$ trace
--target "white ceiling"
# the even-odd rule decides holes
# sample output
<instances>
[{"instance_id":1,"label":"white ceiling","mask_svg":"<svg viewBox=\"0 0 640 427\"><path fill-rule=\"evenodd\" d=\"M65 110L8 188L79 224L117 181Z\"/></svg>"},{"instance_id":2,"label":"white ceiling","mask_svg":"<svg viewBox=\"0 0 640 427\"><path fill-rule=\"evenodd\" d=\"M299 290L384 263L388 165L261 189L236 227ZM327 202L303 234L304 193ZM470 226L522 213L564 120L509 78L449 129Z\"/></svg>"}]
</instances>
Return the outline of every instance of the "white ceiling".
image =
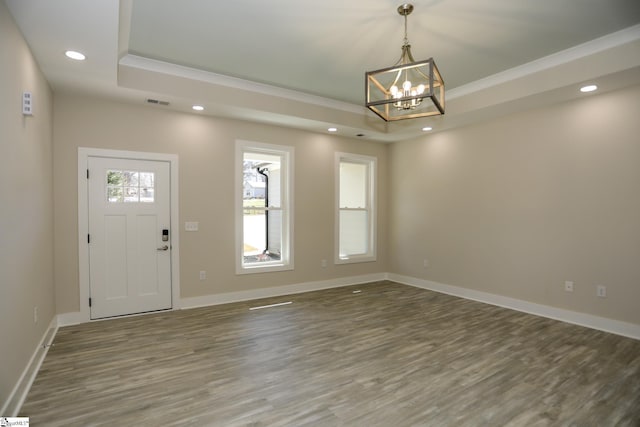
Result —
<instances>
[{"instance_id":1,"label":"white ceiling","mask_svg":"<svg viewBox=\"0 0 640 427\"><path fill-rule=\"evenodd\" d=\"M415 0L415 11L408 17L408 34L416 60L434 58L446 82L447 111L444 117L409 120L388 124L364 108L364 72L393 65L401 53L404 20L395 10L401 2L389 0L324 0L319 2L246 0L222 1L200 0L5 0L54 91L84 92L143 104L148 97L171 102L167 108L189 112L194 102L206 106L204 113L325 132L328 126L336 126L344 136L363 134L368 140L395 141L419 135L421 127L429 125L436 131L491 118L501 114L583 96L577 90L582 83L596 82L602 92L640 83L640 0ZM87 60L81 63L67 60L62 53L69 48L85 52Z\"/></svg>"}]
</instances>

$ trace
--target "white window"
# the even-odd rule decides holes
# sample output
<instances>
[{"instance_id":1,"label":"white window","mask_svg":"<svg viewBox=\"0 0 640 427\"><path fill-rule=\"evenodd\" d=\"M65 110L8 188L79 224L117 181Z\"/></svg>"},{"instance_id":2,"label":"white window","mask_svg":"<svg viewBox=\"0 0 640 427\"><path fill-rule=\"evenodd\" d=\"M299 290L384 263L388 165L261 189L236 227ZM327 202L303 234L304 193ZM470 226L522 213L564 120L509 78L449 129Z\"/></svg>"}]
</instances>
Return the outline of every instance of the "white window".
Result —
<instances>
[{"instance_id":1,"label":"white window","mask_svg":"<svg viewBox=\"0 0 640 427\"><path fill-rule=\"evenodd\" d=\"M293 269L292 232L293 216L292 218L293 194L291 177L293 174L293 147L266 144L244 141L236 141L236 273L240 274Z\"/></svg>"},{"instance_id":2,"label":"white window","mask_svg":"<svg viewBox=\"0 0 640 427\"><path fill-rule=\"evenodd\" d=\"M150 172L123 170L110 170L107 171L106 183L107 189L107 199L109 203L154 203L154 184L155 176L154 172Z\"/></svg>"},{"instance_id":3,"label":"white window","mask_svg":"<svg viewBox=\"0 0 640 427\"><path fill-rule=\"evenodd\" d=\"M376 214L375 205L376 183L376 159L372 157L343 153L336 153L336 232L335 243L336 263L348 263L372 261L376 261Z\"/></svg>"}]
</instances>

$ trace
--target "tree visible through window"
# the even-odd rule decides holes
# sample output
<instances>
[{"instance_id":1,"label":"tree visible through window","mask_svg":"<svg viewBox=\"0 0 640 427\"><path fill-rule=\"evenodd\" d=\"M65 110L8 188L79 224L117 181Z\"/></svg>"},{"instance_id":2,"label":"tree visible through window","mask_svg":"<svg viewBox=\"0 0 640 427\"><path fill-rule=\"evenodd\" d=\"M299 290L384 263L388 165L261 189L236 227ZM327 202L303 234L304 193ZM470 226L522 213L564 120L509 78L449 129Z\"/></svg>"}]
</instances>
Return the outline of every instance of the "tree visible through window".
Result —
<instances>
[{"instance_id":1,"label":"tree visible through window","mask_svg":"<svg viewBox=\"0 0 640 427\"><path fill-rule=\"evenodd\" d=\"M150 203L154 202L154 182L155 176L153 172L118 170L108 170L106 179L107 191L107 199L109 203Z\"/></svg>"}]
</instances>

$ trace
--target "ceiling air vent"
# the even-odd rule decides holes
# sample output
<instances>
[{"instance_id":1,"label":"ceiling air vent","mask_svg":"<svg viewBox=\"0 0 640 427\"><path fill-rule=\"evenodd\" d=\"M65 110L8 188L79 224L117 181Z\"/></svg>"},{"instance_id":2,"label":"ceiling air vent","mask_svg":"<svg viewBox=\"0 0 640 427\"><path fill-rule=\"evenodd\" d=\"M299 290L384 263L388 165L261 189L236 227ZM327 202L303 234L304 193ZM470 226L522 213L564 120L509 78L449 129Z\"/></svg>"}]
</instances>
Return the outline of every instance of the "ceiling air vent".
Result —
<instances>
[{"instance_id":1,"label":"ceiling air vent","mask_svg":"<svg viewBox=\"0 0 640 427\"><path fill-rule=\"evenodd\" d=\"M150 99L150 98L146 100L147 103L152 104L166 106L170 105L168 101L162 101L154 99Z\"/></svg>"}]
</instances>

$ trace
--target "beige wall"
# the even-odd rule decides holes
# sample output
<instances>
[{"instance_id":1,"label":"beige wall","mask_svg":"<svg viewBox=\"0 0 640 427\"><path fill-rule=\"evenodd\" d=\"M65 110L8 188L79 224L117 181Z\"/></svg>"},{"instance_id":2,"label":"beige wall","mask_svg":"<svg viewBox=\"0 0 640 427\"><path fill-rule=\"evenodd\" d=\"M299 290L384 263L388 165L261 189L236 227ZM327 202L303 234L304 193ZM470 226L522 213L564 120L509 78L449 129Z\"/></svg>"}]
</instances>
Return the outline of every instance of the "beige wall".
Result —
<instances>
[{"instance_id":1,"label":"beige wall","mask_svg":"<svg viewBox=\"0 0 640 427\"><path fill-rule=\"evenodd\" d=\"M191 297L324 280L388 271L386 251L387 243L387 203L379 204L378 249L378 262L333 266L334 194L334 152L341 151L370 155L378 158L379 194L382 202L387 198L387 145L277 127L168 111L156 106L122 104L70 94L55 94L54 160L55 228L56 232L55 247L57 255L55 266L56 300L58 313L79 311L77 225L77 147L87 147L177 154L179 158L180 212L181 230L185 221L199 221L199 232L180 233L180 276L182 297ZM245 275L235 275L234 250L234 148L236 139L295 146L295 271ZM199 270L207 271L207 280L199 281ZM321 259L328 259L328 268L321 268Z\"/></svg>"},{"instance_id":2,"label":"beige wall","mask_svg":"<svg viewBox=\"0 0 640 427\"><path fill-rule=\"evenodd\" d=\"M0 298L0 341L4 347L0 367L0 402L4 403L55 313L78 312L77 147L89 147L179 154L180 164L180 221L199 221L199 233L181 233L181 285L184 298L384 272L390 272L639 324L640 278L640 120L640 87L587 97L581 100L505 117L484 124L431 135L413 141L386 145L265 125L167 111L153 106L124 104L67 93L56 94L55 99L4 3L0 1ZM236 276L234 265L233 160L235 139L295 146L295 271ZM336 150L378 157L379 196L378 262L335 266L333 262L333 163ZM30 90L35 96L35 116L23 118L20 108L21 91ZM597 283L607 285L608 295L604 300L594 296ZM563 292L564 280L575 281L574 293ZM209 272L206 282L198 279L200 269ZM39 308L39 322L34 324L33 307ZM326 269L319 266L322 259L330 261ZM429 259L430 267L423 268L423 258Z\"/></svg>"},{"instance_id":3,"label":"beige wall","mask_svg":"<svg viewBox=\"0 0 640 427\"><path fill-rule=\"evenodd\" d=\"M514 115L479 125L436 134L410 142L394 144L390 151L390 268L394 273L629 322L640 324L640 104L640 86L621 91L589 96L577 101ZM597 284L607 285L607 298L596 298ZM565 280L575 281L574 293L566 293L563 289ZM423 258L428 258L430 266L423 268Z\"/></svg>"},{"instance_id":4,"label":"beige wall","mask_svg":"<svg viewBox=\"0 0 640 427\"><path fill-rule=\"evenodd\" d=\"M50 89L21 34L12 19L4 2L0 0L0 341L2 348L0 359L0 410L4 405L55 314L53 290L53 251L52 146L52 98ZM21 107L22 91L32 91L35 104L33 117L23 117ZM38 324L34 323L34 307L38 307Z\"/></svg>"}]
</instances>

